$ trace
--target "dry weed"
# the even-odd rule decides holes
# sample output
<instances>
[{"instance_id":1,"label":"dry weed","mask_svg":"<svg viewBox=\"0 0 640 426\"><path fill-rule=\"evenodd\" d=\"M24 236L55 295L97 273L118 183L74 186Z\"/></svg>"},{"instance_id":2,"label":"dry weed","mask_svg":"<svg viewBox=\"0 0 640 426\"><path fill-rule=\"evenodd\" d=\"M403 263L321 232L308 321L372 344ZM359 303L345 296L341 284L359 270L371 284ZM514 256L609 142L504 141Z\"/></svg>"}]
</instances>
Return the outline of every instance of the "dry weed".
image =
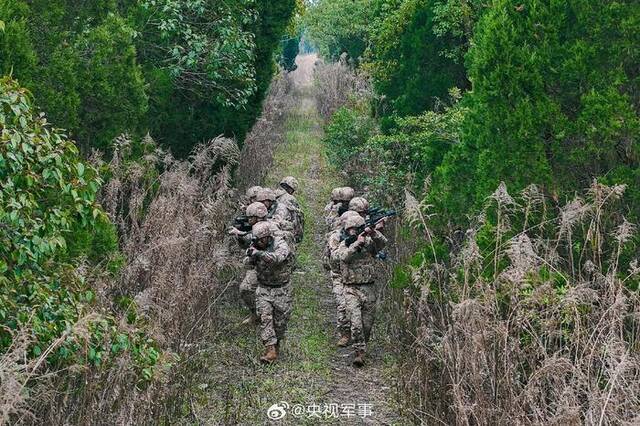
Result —
<instances>
[{"instance_id":1,"label":"dry weed","mask_svg":"<svg viewBox=\"0 0 640 426\"><path fill-rule=\"evenodd\" d=\"M547 217L545 200L537 189L529 186L519 197L512 197L502 184L491 197L477 228L468 230L461 250L453 252L449 262L428 260L412 272L413 291L405 297L406 344L412 352L404 368L403 386L414 414L420 421L464 425L515 424L633 424L640 409L640 315L640 297L631 282L637 283L637 260L630 260L624 244L632 244L638 228L618 215L617 202L625 189L594 183L583 198L577 198L552 216ZM413 217L423 231L428 222L420 219L421 210L414 197L408 195L407 202L414 210ZM490 219L493 224L488 235L485 225ZM477 242L480 232L484 242Z\"/></svg>"}]
</instances>

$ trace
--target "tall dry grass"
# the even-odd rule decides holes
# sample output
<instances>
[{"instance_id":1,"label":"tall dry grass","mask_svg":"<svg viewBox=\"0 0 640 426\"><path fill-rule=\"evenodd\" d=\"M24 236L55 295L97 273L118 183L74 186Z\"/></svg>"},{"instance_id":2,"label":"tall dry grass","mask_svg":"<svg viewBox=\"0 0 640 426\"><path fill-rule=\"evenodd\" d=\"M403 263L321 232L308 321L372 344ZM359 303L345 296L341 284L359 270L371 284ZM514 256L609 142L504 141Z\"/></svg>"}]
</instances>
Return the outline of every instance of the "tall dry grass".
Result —
<instances>
[{"instance_id":1,"label":"tall dry grass","mask_svg":"<svg viewBox=\"0 0 640 426\"><path fill-rule=\"evenodd\" d=\"M231 265L224 233L235 202L231 180L232 171L239 161L239 151L233 139L217 138L196 148L188 161L177 161L168 153L158 148L147 149L148 153L140 161L127 162L130 141L122 138L116 142L117 149L109 165L112 177L104 189L102 203L117 226L122 239L121 249L126 257L126 265L119 279L100 289L103 295L125 295L133 298L137 306L158 330L158 337L169 347L177 349L192 338L194 325L206 310L206 303L220 284L218 277ZM144 142L153 147L153 141L148 137ZM155 175L153 170L161 170L161 174Z\"/></svg>"},{"instance_id":2,"label":"tall dry grass","mask_svg":"<svg viewBox=\"0 0 640 426\"><path fill-rule=\"evenodd\" d=\"M336 110L343 106L347 105L351 102L358 102L363 99L371 99L373 95L370 82L366 75L357 72L349 66L345 60L327 64L320 60L315 63L314 79L316 104L318 111L325 121L328 121Z\"/></svg>"},{"instance_id":3,"label":"tall dry grass","mask_svg":"<svg viewBox=\"0 0 640 426\"><path fill-rule=\"evenodd\" d=\"M115 317L120 331L132 328L128 319L133 314L163 354L150 382L144 382L135 367L136 351L130 350L98 367L75 366L61 371L53 371L47 364L48 349L38 360L28 362L26 354L30 339L26 331L17 334L12 349L0 358L0 423L21 424L156 424L190 416L184 409L192 404L191 381L199 366L194 361L203 359L198 354L202 336L216 325L216 303L234 280L237 262L228 252L225 230L236 202L231 184L232 169L238 164L239 152L234 140L218 138L196 148L189 160L179 161L161 149L148 136L143 142L144 157L132 159L132 143L126 136L116 139L114 154L109 164L98 164L111 176L101 193L101 202L119 231L121 252L125 259L124 266L116 276L104 273L99 269L81 271L96 291L97 302L90 317L95 321L105 314ZM83 320L58 340L74 335L81 337L79 341L89 342L88 321ZM112 347L106 335L102 347Z\"/></svg>"},{"instance_id":4,"label":"tall dry grass","mask_svg":"<svg viewBox=\"0 0 640 426\"><path fill-rule=\"evenodd\" d=\"M540 424L574 425L637 424L640 420L640 314L638 248L632 244L638 229L623 218L620 203L624 186L608 187L595 182L584 195L558 209L533 185L514 198L502 184L487 201L487 207L463 237L448 239L449 256L439 256L430 227L429 206L419 203L410 193L406 198L406 215L425 240L424 261L411 269L411 287L405 293L403 332L400 336L401 346L408 354L403 367L402 384L409 409L417 421L429 424L485 425Z\"/></svg>"},{"instance_id":5,"label":"tall dry grass","mask_svg":"<svg viewBox=\"0 0 640 426\"><path fill-rule=\"evenodd\" d=\"M272 82L263 107L263 111L261 116L245 139L240 157L239 164L235 174L235 182L239 191L244 191L249 187L261 183L272 165L275 148L283 142L285 137L285 124L288 112L292 106L292 99L290 95L294 89L294 82L291 73L280 72Z\"/></svg>"},{"instance_id":6,"label":"tall dry grass","mask_svg":"<svg viewBox=\"0 0 640 426\"><path fill-rule=\"evenodd\" d=\"M99 367L76 366L57 372L47 364L46 351L36 361L28 361L29 334L27 329L15 335L13 348L0 357L0 424L67 424L106 425L198 422L193 407L198 398L193 381L208 360L201 354L205 338L212 336L222 325L218 316L218 304L233 298L240 264L225 231L238 204L237 192L262 181L272 163L274 148L284 140L284 124L291 105L292 78L284 73L275 78L263 107L263 112L245 141L241 153L233 139L217 138L196 148L189 159L180 161L156 145L150 137L135 143L127 135L115 139L113 156L108 163L103 162L99 153L95 153L92 160L108 177L100 196L102 204L118 230L123 268L115 275L106 271L103 264L91 267L81 263L77 271L95 290L97 302L87 317L95 321L106 315L115 318L121 332L138 333L128 320L133 314L163 354L150 382L142 381L133 361L137 354L128 351ZM88 349L88 321L83 320L69 330ZM102 346L109 348L112 343L106 335Z\"/></svg>"}]
</instances>

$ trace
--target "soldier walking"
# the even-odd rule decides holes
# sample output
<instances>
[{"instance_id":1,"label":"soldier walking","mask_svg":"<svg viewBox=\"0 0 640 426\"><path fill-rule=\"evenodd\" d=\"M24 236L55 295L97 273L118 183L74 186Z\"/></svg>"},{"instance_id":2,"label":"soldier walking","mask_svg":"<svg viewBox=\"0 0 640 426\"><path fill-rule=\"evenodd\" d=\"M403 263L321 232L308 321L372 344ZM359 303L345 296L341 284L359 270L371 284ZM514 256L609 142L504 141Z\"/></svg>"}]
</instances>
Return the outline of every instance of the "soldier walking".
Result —
<instances>
[{"instance_id":1,"label":"soldier walking","mask_svg":"<svg viewBox=\"0 0 640 426\"><path fill-rule=\"evenodd\" d=\"M276 199L277 203L285 206L289 211L293 226L292 232L296 243L300 243L303 239L304 225L304 213L294 194L297 190L299 185L297 180L292 176L287 176L281 180L279 189L275 191Z\"/></svg>"},{"instance_id":2,"label":"soldier walking","mask_svg":"<svg viewBox=\"0 0 640 426\"><path fill-rule=\"evenodd\" d=\"M345 211L349 210L349 202L354 197L355 191L350 187L339 187L333 189L331 193L331 202L324 207L325 217L325 222L328 228L329 232L333 231L339 225L338 221L340 217Z\"/></svg>"},{"instance_id":3,"label":"soldier walking","mask_svg":"<svg viewBox=\"0 0 640 426\"><path fill-rule=\"evenodd\" d=\"M249 264L244 266L246 267L246 273L239 285L239 292L242 300L250 311L250 316L243 320L242 325L257 324L258 320L255 304L255 294L258 284L256 271L253 265ZM256 224L268 220L268 212L265 205L258 202L254 202L247 207L245 212L247 224L252 227ZM250 247L254 237L252 230L248 231L243 231L233 227L229 232L230 235L234 235L240 248L246 250ZM277 224L273 223L270 225L277 229ZM278 232L275 228L273 232Z\"/></svg>"},{"instance_id":4,"label":"soldier walking","mask_svg":"<svg viewBox=\"0 0 640 426\"><path fill-rule=\"evenodd\" d=\"M340 268L340 261L334 256L330 255L337 250L344 236L342 226L347 217L354 215L358 216L357 212L349 211L343 213L338 222L339 226L328 234L327 241L323 258L326 267L329 271L332 284L332 292L334 296L336 304L336 319L337 329L340 337L337 343L338 347L345 347L350 343L351 327L347 312L341 273Z\"/></svg>"},{"instance_id":5,"label":"soldier walking","mask_svg":"<svg viewBox=\"0 0 640 426\"><path fill-rule=\"evenodd\" d=\"M376 304L375 265L377 253L386 246L387 238L380 232L384 227L384 219L372 228L368 227L362 230L365 226L365 219L358 215L350 215L344 219L343 226L344 236L337 249L330 254L340 262L340 268L347 314L350 322L351 339L355 350L354 365L360 368L364 363L366 345L370 337L374 320Z\"/></svg>"},{"instance_id":6,"label":"soldier walking","mask_svg":"<svg viewBox=\"0 0 640 426\"><path fill-rule=\"evenodd\" d=\"M292 216L288 208L283 204L277 202L275 192L271 189L267 188L263 188L256 194L256 202L262 203L267 209L268 214L267 217L270 221L276 224L287 242L291 250L295 252L295 238L293 232L294 229Z\"/></svg>"},{"instance_id":7,"label":"soldier walking","mask_svg":"<svg viewBox=\"0 0 640 426\"><path fill-rule=\"evenodd\" d=\"M291 289L289 284L292 271L293 255L286 241L281 237L275 235L273 227L267 222L260 222L253 226L252 232L254 239L252 244L247 250L247 254L244 263L255 267L258 284L256 292L256 309L260 324L260 336L265 348L265 353L259 360L264 363L271 363L276 360L279 354L280 345L284 337L288 321L292 311L292 302Z\"/></svg>"}]
</instances>

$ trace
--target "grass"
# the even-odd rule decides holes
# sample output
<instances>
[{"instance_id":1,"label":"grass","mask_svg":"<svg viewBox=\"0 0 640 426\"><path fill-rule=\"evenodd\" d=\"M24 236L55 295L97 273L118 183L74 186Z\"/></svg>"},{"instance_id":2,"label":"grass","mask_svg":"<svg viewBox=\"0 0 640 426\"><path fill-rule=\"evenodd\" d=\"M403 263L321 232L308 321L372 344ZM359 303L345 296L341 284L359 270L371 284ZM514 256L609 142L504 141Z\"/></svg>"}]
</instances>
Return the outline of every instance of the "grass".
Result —
<instances>
[{"instance_id":1,"label":"grass","mask_svg":"<svg viewBox=\"0 0 640 426\"><path fill-rule=\"evenodd\" d=\"M206 367L200 374L201 382L187 423L204 424L242 424L252 425L268 423L267 410L272 404L285 401L291 405L299 404L306 407L312 404L373 402L379 409L394 410L388 388L393 381L391 377L396 371L396 362L389 351L370 369L356 373L350 365L349 350L337 351L331 285L322 265L322 256L325 238L323 210L332 189L342 183L339 175L328 164L322 141L321 120L315 108L311 88L298 88L294 95L294 105L285 124L285 142L276 149L271 170L263 184L274 188L283 176L292 175L299 179L300 187L296 195L305 213L305 238L297 248L297 267L292 278L294 308L282 349L282 357L272 366L263 366L257 361L263 350L255 329L238 325L248 313L240 302L235 288L222 298L219 324L202 351ZM279 424L307 424L332 423L331 419L317 419L287 415ZM386 346L386 336L381 336L375 346Z\"/></svg>"},{"instance_id":2,"label":"grass","mask_svg":"<svg viewBox=\"0 0 640 426\"><path fill-rule=\"evenodd\" d=\"M297 247L297 267L292 278L294 308L283 347L281 360L271 366L260 365L257 360L263 349L255 330L250 327L241 327L239 324L248 313L236 298L237 290L225 296L221 322L227 326L202 349L204 356L208 357L208 370L202 372L198 393L195 422L210 424L261 424L267 422L266 411L273 403L281 401L305 405L321 402L327 393L331 374L331 359L333 355L333 329L322 306L322 300L331 297L329 283L321 265L322 239L316 236L324 234L322 219L323 204L337 180L328 169L322 150L318 117L313 104L305 102L305 97L310 98L308 94L298 92L298 107L291 112L286 124L286 143L277 149L271 173L267 177L265 183L273 188L286 175L296 176L300 182L300 189L296 195L305 213L305 240ZM296 419L298 424L306 419Z\"/></svg>"}]
</instances>

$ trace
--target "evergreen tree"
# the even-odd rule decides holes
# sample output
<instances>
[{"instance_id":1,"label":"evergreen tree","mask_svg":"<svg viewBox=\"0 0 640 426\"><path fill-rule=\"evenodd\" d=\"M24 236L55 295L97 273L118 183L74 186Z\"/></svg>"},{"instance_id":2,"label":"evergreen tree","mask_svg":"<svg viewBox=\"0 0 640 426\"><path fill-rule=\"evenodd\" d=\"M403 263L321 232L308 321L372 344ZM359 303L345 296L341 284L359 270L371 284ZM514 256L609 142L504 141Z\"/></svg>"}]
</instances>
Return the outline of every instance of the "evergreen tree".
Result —
<instances>
[{"instance_id":1,"label":"evergreen tree","mask_svg":"<svg viewBox=\"0 0 640 426\"><path fill-rule=\"evenodd\" d=\"M504 180L513 192L533 183L541 184L555 197L587 186L593 178L604 176L609 181L625 182L637 188L640 162L640 121L638 117L638 51L631 46L639 46L640 4L632 1L599 3L586 0L521 2L500 0L479 23L469 58L469 75L474 87L465 103L470 110L463 126L463 143L450 153L438 171L440 183L436 191L452 213L467 212L473 204L477 205ZM632 190L630 196L638 201L638 192Z\"/></svg>"}]
</instances>

